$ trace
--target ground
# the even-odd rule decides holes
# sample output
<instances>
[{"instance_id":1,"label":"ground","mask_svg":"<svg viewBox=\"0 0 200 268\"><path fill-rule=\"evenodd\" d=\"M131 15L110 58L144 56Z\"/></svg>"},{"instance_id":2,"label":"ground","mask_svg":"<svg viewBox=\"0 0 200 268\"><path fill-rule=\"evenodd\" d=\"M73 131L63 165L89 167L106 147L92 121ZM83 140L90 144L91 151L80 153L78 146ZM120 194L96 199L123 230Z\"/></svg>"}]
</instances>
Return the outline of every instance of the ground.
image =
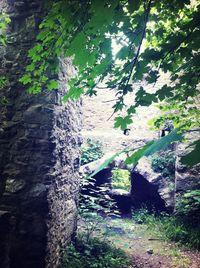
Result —
<instances>
[{"instance_id":1,"label":"ground","mask_svg":"<svg viewBox=\"0 0 200 268\"><path fill-rule=\"evenodd\" d=\"M98 224L99 230L95 232L95 236L102 236L102 232L105 233L103 237L107 239L114 245L119 248L123 249L128 255L130 260L130 264L129 268L200 268L200 252L185 249L181 247L174 243L166 242L162 236L156 230L148 229L148 225L135 223L132 219L116 219L112 220L108 218L100 224Z\"/></svg>"}]
</instances>

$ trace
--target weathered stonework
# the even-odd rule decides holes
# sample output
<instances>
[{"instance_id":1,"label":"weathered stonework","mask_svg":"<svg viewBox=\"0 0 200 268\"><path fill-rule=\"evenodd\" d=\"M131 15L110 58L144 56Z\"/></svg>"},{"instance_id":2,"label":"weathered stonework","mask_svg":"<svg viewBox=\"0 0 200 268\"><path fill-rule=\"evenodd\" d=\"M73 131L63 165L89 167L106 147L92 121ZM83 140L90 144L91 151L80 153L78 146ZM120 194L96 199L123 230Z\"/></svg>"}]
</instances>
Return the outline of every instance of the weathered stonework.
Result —
<instances>
[{"instance_id":1,"label":"weathered stonework","mask_svg":"<svg viewBox=\"0 0 200 268\"><path fill-rule=\"evenodd\" d=\"M165 208L168 212L172 212L174 208L175 202L175 190L174 181L172 181L162 176L162 174L154 171L153 170L151 166L151 161L152 161L150 157L144 157L140 159L138 164L136 168L135 169L136 173L137 173L143 176L150 184L156 188L158 193L160 197L164 202L165 206Z\"/></svg>"},{"instance_id":2,"label":"weathered stonework","mask_svg":"<svg viewBox=\"0 0 200 268\"><path fill-rule=\"evenodd\" d=\"M37 95L28 95L18 80L22 74L24 67L27 63L27 51L34 44L38 29L38 25L44 15L43 3L39 0L22 0L18 1L8 0L0 0L0 9L5 11L10 16L11 20L9 31L8 44L6 48L0 47L0 74L6 75L9 80L9 87L2 93L7 96L8 101L0 131L0 210L8 211L13 223L11 236L6 247L7 252L6 265L1 261L0 268L54 268L58 267L64 249L72 236L76 227L77 206L79 187L79 178L78 174L79 164L80 129L81 127L80 102L61 103L61 99L66 89L69 73L74 73L70 60L60 60L60 71L58 78L60 87L58 91L49 92L45 91Z\"/></svg>"},{"instance_id":3,"label":"weathered stonework","mask_svg":"<svg viewBox=\"0 0 200 268\"><path fill-rule=\"evenodd\" d=\"M200 164L197 165L191 168L189 168L182 164L180 160L183 156L189 153L192 149L192 147L187 147L190 145L195 141L199 139L200 135L200 128L199 130L197 129L196 131L188 132L185 137L186 137L187 141L186 143L180 143L177 148L177 152L176 171L175 177L176 181L176 195L177 197L182 195L186 192L190 190L200 189Z\"/></svg>"}]
</instances>

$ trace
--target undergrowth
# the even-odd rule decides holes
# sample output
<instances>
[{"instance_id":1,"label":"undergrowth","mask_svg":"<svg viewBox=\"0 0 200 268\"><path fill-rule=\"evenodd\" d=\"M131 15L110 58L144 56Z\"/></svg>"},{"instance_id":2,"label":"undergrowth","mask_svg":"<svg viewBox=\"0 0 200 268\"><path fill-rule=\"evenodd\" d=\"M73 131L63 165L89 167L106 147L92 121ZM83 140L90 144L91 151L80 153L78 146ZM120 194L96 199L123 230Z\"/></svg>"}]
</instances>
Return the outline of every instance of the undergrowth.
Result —
<instances>
[{"instance_id":1,"label":"undergrowth","mask_svg":"<svg viewBox=\"0 0 200 268\"><path fill-rule=\"evenodd\" d=\"M118 249L106 241L95 237L89 238L91 239L86 239L84 235L79 235L71 245L69 246L64 255L64 259L62 265L60 268L113 268L128 268L128 260L125 253L120 249Z\"/></svg>"},{"instance_id":2,"label":"undergrowth","mask_svg":"<svg viewBox=\"0 0 200 268\"><path fill-rule=\"evenodd\" d=\"M173 215L161 214L163 215L155 216L154 214L150 214L146 209L140 209L142 210L135 211L133 215L133 218L136 223L145 224L146 224L148 229L149 229L155 234L159 237L165 240L170 241L174 241L182 245L195 249L200 249L200 226L198 225L194 226L189 223L186 224L177 214Z\"/></svg>"},{"instance_id":3,"label":"undergrowth","mask_svg":"<svg viewBox=\"0 0 200 268\"><path fill-rule=\"evenodd\" d=\"M81 148L81 165L83 165L99 159L103 156L102 145L99 141L96 141L91 139L87 139L87 141L86 145Z\"/></svg>"},{"instance_id":4,"label":"undergrowth","mask_svg":"<svg viewBox=\"0 0 200 268\"><path fill-rule=\"evenodd\" d=\"M166 153L159 154L155 154L152 158L151 166L154 171L157 172L161 173L163 177L170 179L173 181L174 180L175 172L175 157L174 152L164 152Z\"/></svg>"}]
</instances>

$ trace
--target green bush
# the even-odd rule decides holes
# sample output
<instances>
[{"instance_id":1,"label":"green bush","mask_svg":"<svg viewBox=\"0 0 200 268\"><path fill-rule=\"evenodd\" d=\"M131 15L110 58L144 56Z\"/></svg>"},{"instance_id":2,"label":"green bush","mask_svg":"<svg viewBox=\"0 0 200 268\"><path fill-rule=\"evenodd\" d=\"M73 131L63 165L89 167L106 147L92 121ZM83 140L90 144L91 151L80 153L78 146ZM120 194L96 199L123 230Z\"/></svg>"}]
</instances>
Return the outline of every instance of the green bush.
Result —
<instances>
[{"instance_id":1,"label":"green bush","mask_svg":"<svg viewBox=\"0 0 200 268\"><path fill-rule=\"evenodd\" d=\"M184 223L190 226L194 227L198 226L200 219L200 190L192 190L190 191L189 191L179 198L177 203L176 212L177 217L181 219Z\"/></svg>"},{"instance_id":2,"label":"green bush","mask_svg":"<svg viewBox=\"0 0 200 268\"><path fill-rule=\"evenodd\" d=\"M90 240L86 240L83 236L77 238L74 243L70 245L64 255L63 263L60 268L117 268L124 268L128 267L128 261L125 253L121 250L116 248L108 243L97 238L90 238Z\"/></svg>"},{"instance_id":3,"label":"green bush","mask_svg":"<svg viewBox=\"0 0 200 268\"><path fill-rule=\"evenodd\" d=\"M130 179L130 172L128 170L120 169L115 168L115 169L112 170L112 185L113 189L122 189L128 191L130 191L131 184Z\"/></svg>"},{"instance_id":4,"label":"green bush","mask_svg":"<svg viewBox=\"0 0 200 268\"><path fill-rule=\"evenodd\" d=\"M166 240L170 241L174 241L192 248L200 250L200 227L198 224L194 227L190 226L184 222L183 218L179 217L176 215L172 215L162 214L158 216L153 215L155 214L151 214L145 209L140 209L142 210L135 211L133 215L133 220L138 223L141 223L146 224L148 229L155 233L160 237L161 237Z\"/></svg>"},{"instance_id":5,"label":"green bush","mask_svg":"<svg viewBox=\"0 0 200 268\"><path fill-rule=\"evenodd\" d=\"M159 154L157 154L153 157L152 158L151 166L154 171L157 172L161 173L163 177L165 177L174 178L175 170L175 157L174 153L169 153L169 152L163 155Z\"/></svg>"},{"instance_id":6,"label":"green bush","mask_svg":"<svg viewBox=\"0 0 200 268\"><path fill-rule=\"evenodd\" d=\"M134 210L132 213L132 218L136 223L143 224L143 223L149 225L150 227L150 225L154 226L156 223L156 219L153 213L152 215L146 208L140 208L142 209Z\"/></svg>"},{"instance_id":7,"label":"green bush","mask_svg":"<svg viewBox=\"0 0 200 268\"><path fill-rule=\"evenodd\" d=\"M79 211L81 216L86 215L91 212L100 213L107 216L116 216L120 213L117 209L116 203L113 198L112 199L108 193L110 190L110 185L106 183L100 186L95 186L95 179L88 177L83 177L81 181L81 190L79 198Z\"/></svg>"},{"instance_id":8,"label":"green bush","mask_svg":"<svg viewBox=\"0 0 200 268\"><path fill-rule=\"evenodd\" d=\"M90 139L87 139L87 143L86 146L81 148L81 165L83 165L99 159L103 156L102 145L99 141L95 141Z\"/></svg>"}]
</instances>

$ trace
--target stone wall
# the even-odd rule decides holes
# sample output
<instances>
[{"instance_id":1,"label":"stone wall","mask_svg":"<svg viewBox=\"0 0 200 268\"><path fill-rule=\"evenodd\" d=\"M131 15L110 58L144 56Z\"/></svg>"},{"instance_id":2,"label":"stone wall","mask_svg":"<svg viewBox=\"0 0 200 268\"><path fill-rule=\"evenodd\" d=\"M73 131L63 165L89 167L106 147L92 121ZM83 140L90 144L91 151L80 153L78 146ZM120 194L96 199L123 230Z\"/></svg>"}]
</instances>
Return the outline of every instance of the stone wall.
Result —
<instances>
[{"instance_id":1,"label":"stone wall","mask_svg":"<svg viewBox=\"0 0 200 268\"><path fill-rule=\"evenodd\" d=\"M0 142L0 210L7 212L12 220L12 232L6 247L7 257L0 264L1 268L29 268L58 267L63 250L73 234L76 227L77 205L79 186L79 178L78 174L79 164L79 148L81 141L80 137L81 119L79 102L73 102L66 104L61 104L61 98L66 89L68 77L68 69L72 74L74 71L69 60L60 60L60 72L58 78L60 87L58 91L49 92L45 91L37 95L28 95L17 79L22 75L24 67L27 63L27 51L34 44L36 35L38 31L38 25L44 14L43 1L37 0L32 1L26 0L15 1L11 0L0 0L0 9L9 14L11 21L9 32L8 44L6 48L0 47L0 75L6 75L9 80L9 85L2 93L8 100L8 105L3 108L4 115L1 119Z\"/></svg>"},{"instance_id":2,"label":"stone wall","mask_svg":"<svg viewBox=\"0 0 200 268\"><path fill-rule=\"evenodd\" d=\"M175 176L176 182L176 196L178 197L182 195L186 192L190 190L200 189L200 164L197 165L191 168L187 167L181 163L180 158L189 153L192 149L192 147L187 147L190 145L194 142L199 139L200 135L200 129L196 129L195 131L189 132L187 133L185 137L188 141L185 143L180 143L177 147L177 153L176 172Z\"/></svg>"}]
</instances>

